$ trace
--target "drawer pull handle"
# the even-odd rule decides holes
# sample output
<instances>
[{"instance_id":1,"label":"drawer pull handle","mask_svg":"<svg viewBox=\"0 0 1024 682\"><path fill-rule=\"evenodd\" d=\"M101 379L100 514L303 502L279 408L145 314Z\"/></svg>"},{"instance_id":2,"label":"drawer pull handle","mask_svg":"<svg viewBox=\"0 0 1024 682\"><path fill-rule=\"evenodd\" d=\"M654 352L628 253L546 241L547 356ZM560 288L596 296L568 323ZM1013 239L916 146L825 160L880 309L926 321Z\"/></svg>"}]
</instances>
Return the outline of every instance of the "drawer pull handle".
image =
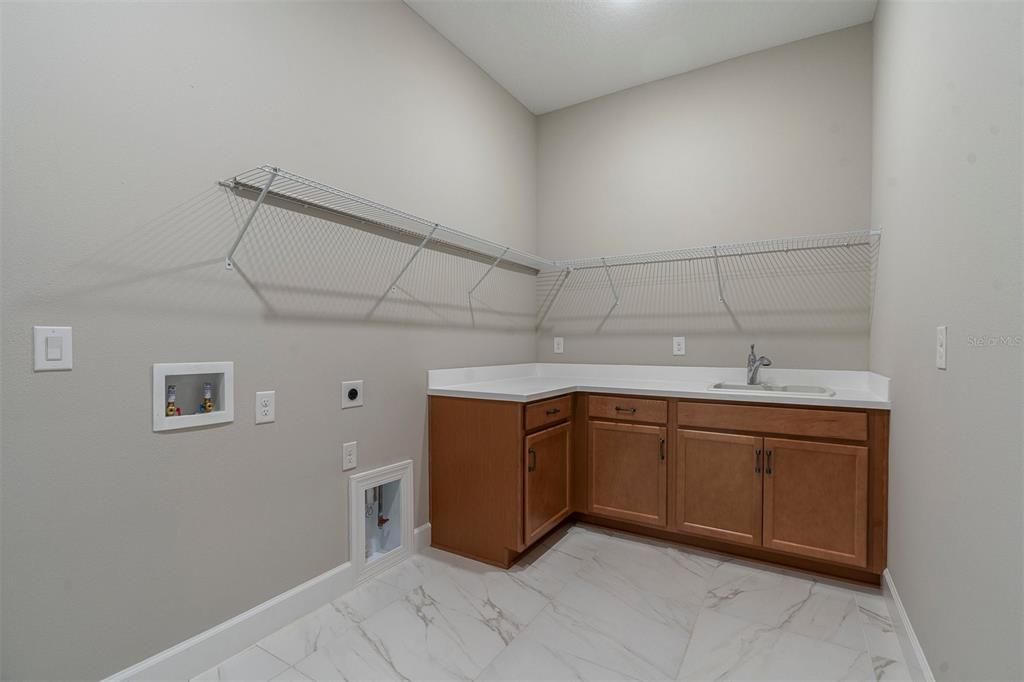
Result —
<instances>
[{"instance_id":1,"label":"drawer pull handle","mask_svg":"<svg viewBox=\"0 0 1024 682\"><path fill-rule=\"evenodd\" d=\"M761 473L761 465L762 449L756 449L755 454L755 473Z\"/></svg>"},{"instance_id":2,"label":"drawer pull handle","mask_svg":"<svg viewBox=\"0 0 1024 682\"><path fill-rule=\"evenodd\" d=\"M562 411L558 408L551 408L553 409L548 409L545 414L548 416L554 415L559 413Z\"/></svg>"},{"instance_id":3,"label":"drawer pull handle","mask_svg":"<svg viewBox=\"0 0 1024 682\"><path fill-rule=\"evenodd\" d=\"M622 407L620 406L616 406L615 409L618 412L626 412L631 414L635 414L637 410L635 407L631 408Z\"/></svg>"},{"instance_id":4,"label":"drawer pull handle","mask_svg":"<svg viewBox=\"0 0 1024 682\"><path fill-rule=\"evenodd\" d=\"M772 463L772 458L773 452L770 448L766 452L766 460L765 473L771 476L773 472Z\"/></svg>"},{"instance_id":5,"label":"drawer pull handle","mask_svg":"<svg viewBox=\"0 0 1024 682\"><path fill-rule=\"evenodd\" d=\"M529 459L528 468L528 472L533 472L536 468L536 451L532 448L528 448Z\"/></svg>"}]
</instances>

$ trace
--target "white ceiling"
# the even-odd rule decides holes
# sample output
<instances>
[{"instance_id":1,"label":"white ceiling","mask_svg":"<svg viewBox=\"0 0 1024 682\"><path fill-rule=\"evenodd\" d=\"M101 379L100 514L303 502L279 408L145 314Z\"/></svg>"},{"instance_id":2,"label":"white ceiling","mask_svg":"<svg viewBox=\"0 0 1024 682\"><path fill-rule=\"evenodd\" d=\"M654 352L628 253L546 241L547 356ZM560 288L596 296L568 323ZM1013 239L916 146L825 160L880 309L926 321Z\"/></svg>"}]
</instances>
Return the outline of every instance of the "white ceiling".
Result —
<instances>
[{"instance_id":1,"label":"white ceiling","mask_svg":"<svg viewBox=\"0 0 1024 682\"><path fill-rule=\"evenodd\" d=\"M878 0L406 0L407 4L535 114L542 114L613 92L789 42L871 21Z\"/></svg>"}]
</instances>

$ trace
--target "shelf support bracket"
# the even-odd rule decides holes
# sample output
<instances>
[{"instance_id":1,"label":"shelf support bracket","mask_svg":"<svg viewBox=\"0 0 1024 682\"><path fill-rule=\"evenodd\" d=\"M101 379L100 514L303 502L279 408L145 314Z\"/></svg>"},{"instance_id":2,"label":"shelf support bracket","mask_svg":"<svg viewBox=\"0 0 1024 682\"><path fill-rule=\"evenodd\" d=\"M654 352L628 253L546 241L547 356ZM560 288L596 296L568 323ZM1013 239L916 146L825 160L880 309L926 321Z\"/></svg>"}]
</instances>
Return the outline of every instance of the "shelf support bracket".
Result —
<instances>
[{"instance_id":1,"label":"shelf support bracket","mask_svg":"<svg viewBox=\"0 0 1024 682\"><path fill-rule=\"evenodd\" d=\"M394 288L413 262L426 246L432 238L439 226L435 225L419 244L416 249L387 287L383 293L376 301L366 316L367 319L371 318L379 307Z\"/></svg>"},{"instance_id":2,"label":"shelf support bracket","mask_svg":"<svg viewBox=\"0 0 1024 682\"><path fill-rule=\"evenodd\" d=\"M508 251L509 251L510 247L505 247L501 254L497 257L486 271L476 283L468 292L468 294L471 298L475 291L483 282L500 262L501 262Z\"/></svg>"},{"instance_id":3,"label":"shelf support bracket","mask_svg":"<svg viewBox=\"0 0 1024 682\"><path fill-rule=\"evenodd\" d=\"M471 289L467 293L469 307L471 318L471 325L475 327L475 314L472 301L474 292L478 288L494 269L502 260L510 248L506 246L501 253L490 266Z\"/></svg>"},{"instance_id":4,"label":"shelf support bracket","mask_svg":"<svg viewBox=\"0 0 1024 682\"><path fill-rule=\"evenodd\" d=\"M712 247L713 253L714 265L718 291L718 299L720 303L725 303L722 281L720 271L718 249L717 245Z\"/></svg>"},{"instance_id":5,"label":"shelf support bracket","mask_svg":"<svg viewBox=\"0 0 1024 682\"><path fill-rule=\"evenodd\" d=\"M610 270L605 258L601 259L606 277L613 296L614 300L610 308L595 331L600 332L608 319L619 303L619 295L610 274Z\"/></svg>"},{"instance_id":6,"label":"shelf support bracket","mask_svg":"<svg viewBox=\"0 0 1024 682\"><path fill-rule=\"evenodd\" d=\"M551 310L554 306L559 295L563 289L573 270L571 267L566 267L563 271L563 276L557 285L557 287L551 299L537 324L535 329L539 330Z\"/></svg>"},{"instance_id":7,"label":"shelf support bracket","mask_svg":"<svg viewBox=\"0 0 1024 682\"><path fill-rule=\"evenodd\" d=\"M227 270L234 270L233 257L240 243L244 237L252 222L257 212L262 205L270 188L278 175L276 168L271 171L265 184L232 246L225 260L225 266Z\"/></svg>"}]
</instances>

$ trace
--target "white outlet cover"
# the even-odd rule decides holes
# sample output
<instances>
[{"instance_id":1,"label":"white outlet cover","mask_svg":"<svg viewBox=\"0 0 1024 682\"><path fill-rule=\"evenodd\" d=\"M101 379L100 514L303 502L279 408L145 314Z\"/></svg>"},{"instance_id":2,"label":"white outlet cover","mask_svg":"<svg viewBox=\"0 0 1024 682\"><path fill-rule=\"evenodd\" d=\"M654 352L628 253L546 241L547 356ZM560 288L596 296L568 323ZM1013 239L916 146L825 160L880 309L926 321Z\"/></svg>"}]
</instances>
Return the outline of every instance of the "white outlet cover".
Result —
<instances>
[{"instance_id":1,"label":"white outlet cover","mask_svg":"<svg viewBox=\"0 0 1024 682\"><path fill-rule=\"evenodd\" d=\"M342 469L346 471L357 467L357 441L343 443L343 458Z\"/></svg>"},{"instance_id":2,"label":"white outlet cover","mask_svg":"<svg viewBox=\"0 0 1024 682\"><path fill-rule=\"evenodd\" d=\"M33 326L34 355L34 371L71 370L73 365L72 360L72 328L64 326Z\"/></svg>"},{"instance_id":3,"label":"white outlet cover","mask_svg":"<svg viewBox=\"0 0 1024 682\"><path fill-rule=\"evenodd\" d=\"M342 409L364 406L364 384L363 380L351 380L342 382ZM351 390L356 390L356 398L350 398L349 394Z\"/></svg>"},{"instance_id":4,"label":"white outlet cover","mask_svg":"<svg viewBox=\"0 0 1024 682\"><path fill-rule=\"evenodd\" d=\"M947 369L947 325L937 326L936 343L936 356L935 358L936 368L944 370Z\"/></svg>"},{"instance_id":5,"label":"white outlet cover","mask_svg":"<svg viewBox=\"0 0 1024 682\"><path fill-rule=\"evenodd\" d=\"M685 345L685 336L678 336L673 338L673 344L672 349L673 355L682 356L686 354Z\"/></svg>"},{"instance_id":6,"label":"white outlet cover","mask_svg":"<svg viewBox=\"0 0 1024 682\"><path fill-rule=\"evenodd\" d=\"M275 391L261 391L256 393L256 398L254 407L255 419L255 423L258 424L274 422L276 417Z\"/></svg>"},{"instance_id":7,"label":"white outlet cover","mask_svg":"<svg viewBox=\"0 0 1024 682\"><path fill-rule=\"evenodd\" d=\"M560 354L564 352L564 337L554 337L553 342L553 353Z\"/></svg>"}]
</instances>

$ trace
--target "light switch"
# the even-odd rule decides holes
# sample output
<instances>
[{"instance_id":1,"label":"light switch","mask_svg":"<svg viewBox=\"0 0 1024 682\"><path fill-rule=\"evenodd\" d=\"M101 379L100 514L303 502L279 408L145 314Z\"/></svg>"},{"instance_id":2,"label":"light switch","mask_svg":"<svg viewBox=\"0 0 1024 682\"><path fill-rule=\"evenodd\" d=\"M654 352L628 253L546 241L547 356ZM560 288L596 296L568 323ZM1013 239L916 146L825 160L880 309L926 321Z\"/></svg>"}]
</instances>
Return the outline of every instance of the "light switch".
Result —
<instances>
[{"instance_id":1,"label":"light switch","mask_svg":"<svg viewBox=\"0 0 1024 682\"><path fill-rule=\"evenodd\" d=\"M72 370L72 327L36 326L33 329L34 357L34 371Z\"/></svg>"},{"instance_id":2,"label":"light switch","mask_svg":"<svg viewBox=\"0 0 1024 682\"><path fill-rule=\"evenodd\" d=\"M47 335L45 341L46 361L58 361L62 360L63 352L63 338L60 336Z\"/></svg>"}]
</instances>

